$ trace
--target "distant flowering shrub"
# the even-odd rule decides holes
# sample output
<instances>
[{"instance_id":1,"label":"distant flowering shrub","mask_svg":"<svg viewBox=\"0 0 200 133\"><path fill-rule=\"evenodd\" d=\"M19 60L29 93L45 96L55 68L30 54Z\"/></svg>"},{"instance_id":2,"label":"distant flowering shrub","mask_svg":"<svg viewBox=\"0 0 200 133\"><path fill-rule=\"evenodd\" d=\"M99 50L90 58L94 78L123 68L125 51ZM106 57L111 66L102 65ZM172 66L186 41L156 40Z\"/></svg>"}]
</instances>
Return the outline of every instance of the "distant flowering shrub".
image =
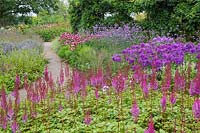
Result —
<instances>
[{"instance_id":1,"label":"distant flowering shrub","mask_svg":"<svg viewBox=\"0 0 200 133\"><path fill-rule=\"evenodd\" d=\"M138 45L133 45L130 47L123 50L121 54L121 57L124 57L126 61L130 64L132 64L137 63L142 64L143 67L154 65L158 68L160 68L170 63L174 63L177 65L183 64L185 56L186 55L188 54L197 56L198 59L199 55L200 49L200 44L196 45L194 43L190 42L182 43L184 42L176 41L172 38L167 37L163 36L165 37L158 37L154 38L146 43L141 43ZM113 55L113 60L118 62L120 60L115 60L116 56L117 55ZM121 58L120 57L118 54L117 58Z\"/></svg>"},{"instance_id":2,"label":"distant flowering shrub","mask_svg":"<svg viewBox=\"0 0 200 133\"><path fill-rule=\"evenodd\" d=\"M92 39L97 38L100 36L89 34L91 35L86 35L82 36L79 34L73 34L65 32L66 33L63 33L60 37L60 41L65 45L69 45L71 50L73 50L78 46L76 45L82 44L86 42L91 40Z\"/></svg>"}]
</instances>

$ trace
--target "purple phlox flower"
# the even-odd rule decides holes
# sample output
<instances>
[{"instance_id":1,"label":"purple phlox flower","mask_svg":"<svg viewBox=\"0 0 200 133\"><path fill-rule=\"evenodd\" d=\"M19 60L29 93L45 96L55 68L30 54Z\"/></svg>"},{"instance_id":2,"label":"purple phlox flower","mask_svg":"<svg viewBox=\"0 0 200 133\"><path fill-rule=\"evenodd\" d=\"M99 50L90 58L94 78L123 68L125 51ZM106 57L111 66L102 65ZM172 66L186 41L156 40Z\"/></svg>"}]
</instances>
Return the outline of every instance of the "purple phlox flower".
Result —
<instances>
[{"instance_id":1,"label":"purple phlox flower","mask_svg":"<svg viewBox=\"0 0 200 133\"><path fill-rule=\"evenodd\" d=\"M6 112L7 108L7 104L6 93L4 87L5 86L2 86L1 95L1 104L2 110L3 108Z\"/></svg>"},{"instance_id":2,"label":"purple phlox flower","mask_svg":"<svg viewBox=\"0 0 200 133\"><path fill-rule=\"evenodd\" d=\"M194 102L193 107L192 105L192 110L195 118L198 119L200 119L200 99L196 99Z\"/></svg>"},{"instance_id":3,"label":"purple phlox flower","mask_svg":"<svg viewBox=\"0 0 200 133\"><path fill-rule=\"evenodd\" d=\"M11 124L11 128L13 133L16 133L19 128L19 125L18 125L16 120L14 120Z\"/></svg>"},{"instance_id":4,"label":"purple phlox flower","mask_svg":"<svg viewBox=\"0 0 200 133\"><path fill-rule=\"evenodd\" d=\"M84 123L87 125L90 125L92 120L90 113L90 111L88 110L85 115L84 119Z\"/></svg>"},{"instance_id":5,"label":"purple phlox flower","mask_svg":"<svg viewBox=\"0 0 200 133\"><path fill-rule=\"evenodd\" d=\"M112 56L112 60L116 62L121 62L122 58L121 60L121 55L117 54L115 54Z\"/></svg>"},{"instance_id":6,"label":"purple phlox flower","mask_svg":"<svg viewBox=\"0 0 200 133\"><path fill-rule=\"evenodd\" d=\"M148 124L148 128L143 132L145 133L155 133L154 125L152 116L150 116L150 120Z\"/></svg>"},{"instance_id":7,"label":"purple phlox flower","mask_svg":"<svg viewBox=\"0 0 200 133\"><path fill-rule=\"evenodd\" d=\"M132 106L131 110L130 111L132 115L135 120L136 122L137 120L137 119L140 113L140 110L138 106L136 101L135 101Z\"/></svg>"},{"instance_id":8,"label":"purple phlox flower","mask_svg":"<svg viewBox=\"0 0 200 133\"><path fill-rule=\"evenodd\" d=\"M163 113L164 111L165 113L166 108L167 98L166 94L163 94L163 95L160 101Z\"/></svg>"}]
</instances>

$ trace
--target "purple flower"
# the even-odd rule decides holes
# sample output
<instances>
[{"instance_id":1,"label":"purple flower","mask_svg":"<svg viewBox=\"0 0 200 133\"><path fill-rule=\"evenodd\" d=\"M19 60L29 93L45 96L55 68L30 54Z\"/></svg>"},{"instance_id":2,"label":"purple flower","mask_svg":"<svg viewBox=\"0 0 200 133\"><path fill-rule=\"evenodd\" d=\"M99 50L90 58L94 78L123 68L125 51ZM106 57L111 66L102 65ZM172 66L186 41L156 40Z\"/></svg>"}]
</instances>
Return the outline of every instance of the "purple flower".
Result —
<instances>
[{"instance_id":1,"label":"purple flower","mask_svg":"<svg viewBox=\"0 0 200 133\"><path fill-rule=\"evenodd\" d=\"M112 56L112 60L116 62L121 62L121 56L119 54L115 54Z\"/></svg>"},{"instance_id":2,"label":"purple flower","mask_svg":"<svg viewBox=\"0 0 200 133\"><path fill-rule=\"evenodd\" d=\"M14 115L14 111L12 106L12 102L10 98L9 100L8 107L7 115L9 120L13 120L12 119Z\"/></svg>"},{"instance_id":3,"label":"purple flower","mask_svg":"<svg viewBox=\"0 0 200 133\"><path fill-rule=\"evenodd\" d=\"M163 94L163 95L160 101L163 113L164 111L165 113L166 108L166 104L167 100L166 94Z\"/></svg>"},{"instance_id":4,"label":"purple flower","mask_svg":"<svg viewBox=\"0 0 200 133\"><path fill-rule=\"evenodd\" d=\"M143 74L141 83L140 84L141 87L143 92L144 97L147 97L149 93L149 86L147 84L147 75Z\"/></svg>"},{"instance_id":5,"label":"purple flower","mask_svg":"<svg viewBox=\"0 0 200 133\"><path fill-rule=\"evenodd\" d=\"M193 107L192 105L192 110L195 118L198 119L200 119L200 99L196 99L194 102Z\"/></svg>"},{"instance_id":6,"label":"purple flower","mask_svg":"<svg viewBox=\"0 0 200 133\"><path fill-rule=\"evenodd\" d=\"M22 120L24 123L27 122L28 118L28 116L26 112L25 112L22 117Z\"/></svg>"},{"instance_id":7,"label":"purple flower","mask_svg":"<svg viewBox=\"0 0 200 133\"><path fill-rule=\"evenodd\" d=\"M87 111L85 117L84 118L84 122L86 125L90 125L92 120L91 116L90 115L90 111Z\"/></svg>"},{"instance_id":8,"label":"purple flower","mask_svg":"<svg viewBox=\"0 0 200 133\"><path fill-rule=\"evenodd\" d=\"M125 90L125 86L126 78L121 74L123 73L120 73L116 75L112 80L112 85L118 94L122 92L123 92L124 88Z\"/></svg>"},{"instance_id":9,"label":"purple flower","mask_svg":"<svg viewBox=\"0 0 200 133\"><path fill-rule=\"evenodd\" d=\"M7 110L7 106L6 93L3 85L1 92L1 106L3 110L4 108L5 112Z\"/></svg>"},{"instance_id":10,"label":"purple flower","mask_svg":"<svg viewBox=\"0 0 200 133\"><path fill-rule=\"evenodd\" d=\"M176 95L174 91L172 91L170 95L170 102L171 104L175 104L176 102Z\"/></svg>"},{"instance_id":11,"label":"purple flower","mask_svg":"<svg viewBox=\"0 0 200 133\"><path fill-rule=\"evenodd\" d=\"M191 96L198 95L200 95L200 79L197 77L195 78L191 81L190 86L189 92Z\"/></svg>"},{"instance_id":12,"label":"purple flower","mask_svg":"<svg viewBox=\"0 0 200 133\"><path fill-rule=\"evenodd\" d=\"M11 124L11 128L13 133L16 133L19 127L19 126L16 121L15 119Z\"/></svg>"},{"instance_id":13,"label":"purple flower","mask_svg":"<svg viewBox=\"0 0 200 133\"><path fill-rule=\"evenodd\" d=\"M131 110L130 111L132 115L135 120L136 121L140 113L140 110L138 106L136 101L135 101L132 106Z\"/></svg>"},{"instance_id":14,"label":"purple flower","mask_svg":"<svg viewBox=\"0 0 200 133\"><path fill-rule=\"evenodd\" d=\"M155 133L154 125L152 116L151 116L148 126L148 128L143 132L146 133Z\"/></svg>"}]
</instances>

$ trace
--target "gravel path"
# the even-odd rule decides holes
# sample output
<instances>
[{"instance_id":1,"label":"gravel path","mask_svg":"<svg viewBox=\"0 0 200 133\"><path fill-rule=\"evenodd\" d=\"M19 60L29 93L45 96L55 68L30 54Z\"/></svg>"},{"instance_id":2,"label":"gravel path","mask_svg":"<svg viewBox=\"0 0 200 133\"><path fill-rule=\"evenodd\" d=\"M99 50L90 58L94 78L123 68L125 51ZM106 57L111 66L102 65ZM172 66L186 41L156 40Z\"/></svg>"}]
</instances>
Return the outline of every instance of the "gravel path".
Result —
<instances>
[{"instance_id":1,"label":"gravel path","mask_svg":"<svg viewBox=\"0 0 200 133\"><path fill-rule=\"evenodd\" d=\"M52 78L53 76L54 81L56 81L58 76L59 76L61 64L61 60L57 55L52 49L51 46L51 42L45 42L44 45L44 56L49 62L47 66L48 66L49 73L50 71L52 74ZM26 90L24 89L20 89L19 91L20 99L21 101L26 99L27 95ZM7 98L9 99L10 97L12 101L13 99L14 101L14 98L10 93Z\"/></svg>"}]
</instances>

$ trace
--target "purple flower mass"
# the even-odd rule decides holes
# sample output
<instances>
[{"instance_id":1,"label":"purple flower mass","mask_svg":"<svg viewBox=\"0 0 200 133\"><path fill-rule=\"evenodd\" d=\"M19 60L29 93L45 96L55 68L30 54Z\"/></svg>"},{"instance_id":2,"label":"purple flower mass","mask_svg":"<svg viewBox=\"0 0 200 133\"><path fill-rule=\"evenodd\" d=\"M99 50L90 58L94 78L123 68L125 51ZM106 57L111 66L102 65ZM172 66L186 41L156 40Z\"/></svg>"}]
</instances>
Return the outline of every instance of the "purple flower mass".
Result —
<instances>
[{"instance_id":1,"label":"purple flower mass","mask_svg":"<svg viewBox=\"0 0 200 133\"><path fill-rule=\"evenodd\" d=\"M168 38L164 36L165 37L158 37L154 38L148 42L146 43L140 43L140 45L132 45L131 47L127 48L122 51L121 56L119 54L117 54L113 55L113 60L117 62L119 62L119 57L123 57L122 56L123 55L128 63L133 62L137 62L143 66L144 67L151 66L154 61L155 63L155 67L160 68L168 64L169 63L174 63L178 65L182 64L184 61L185 55L188 54L194 54L198 56L200 50L199 46L200 44L196 45L193 43L192 42L186 43L176 41L172 38Z\"/></svg>"}]
</instances>

